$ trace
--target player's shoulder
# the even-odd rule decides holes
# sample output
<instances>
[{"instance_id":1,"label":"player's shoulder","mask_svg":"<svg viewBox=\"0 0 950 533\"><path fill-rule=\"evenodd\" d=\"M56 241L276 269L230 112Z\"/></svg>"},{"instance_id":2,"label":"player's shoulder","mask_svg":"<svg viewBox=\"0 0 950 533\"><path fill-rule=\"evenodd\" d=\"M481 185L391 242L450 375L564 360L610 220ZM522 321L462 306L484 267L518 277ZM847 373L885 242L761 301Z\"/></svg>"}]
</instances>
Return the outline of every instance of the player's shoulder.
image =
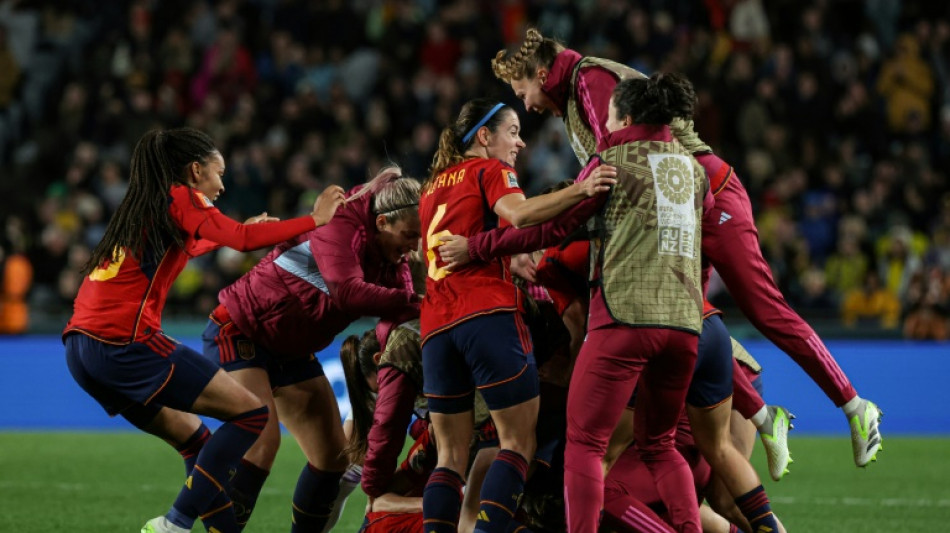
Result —
<instances>
[{"instance_id":1,"label":"player's shoulder","mask_svg":"<svg viewBox=\"0 0 950 533\"><path fill-rule=\"evenodd\" d=\"M485 173L494 176L500 176L503 180L507 188L520 188L518 180L517 172L514 167L503 161L498 159L488 159L485 167L484 168Z\"/></svg>"},{"instance_id":2,"label":"player's shoulder","mask_svg":"<svg viewBox=\"0 0 950 533\"><path fill-rule=\"evenodd\" d=\"M205 195L198 190L181 184L176 184L171 187L170 194L173 204L182 207L192 206L192 207L205 210L214 208L213 202Z\"/></svg>"}]
</instances>

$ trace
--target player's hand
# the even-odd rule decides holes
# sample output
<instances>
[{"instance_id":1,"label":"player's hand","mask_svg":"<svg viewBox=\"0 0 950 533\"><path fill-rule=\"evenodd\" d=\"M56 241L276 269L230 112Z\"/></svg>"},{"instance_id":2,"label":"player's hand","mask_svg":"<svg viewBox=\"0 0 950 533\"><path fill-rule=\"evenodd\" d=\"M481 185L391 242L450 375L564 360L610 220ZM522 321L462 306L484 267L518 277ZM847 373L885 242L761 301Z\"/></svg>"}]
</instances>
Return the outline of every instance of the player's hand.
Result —
<instances>
[{"instance_id":1,"label":"player's hand","mask_svg":"<svg viewBox=\"0 0 950 533\"><path fill-rule=\"evenodd\" d=\"M592 197L598 194L609 191L611 186L617 183L616 177L617 173L617 168L609 165L601 165L592 171L588 178L577 183L581 191L588 197Z\"/></svg>"},{"instance_id":2,"label":"player's hand","mask_svg":"<svg viewBox=\"0 0 950 533\"><path fill-rule=\"evenodd\" d=\"M318 227L327 224L332 218L339 207L344 203L345 197L344 190L340 187L335 185L331 185L322 192L315 201L311 215Z\"/></svg>"},{"instance_id":3,"label":"player's hand","mask_svg":"<svg viewBox=\"0 0 950 533\"><path fill-rule=\"evenodd\" d=\"M265 210L262 214L248 218L243 224L255 224L260 223L275 222L281 220L277 217L269 216Z\"/></svg>"},{"instance_id":4,"label":"player's hand","mask_svg":"<svg viewBox=\"0 0 950 533\"><path fill-rule=\"evenodd\" d=\"M453 270L470 262L471 258L468 251L468 238L458 235L447 235L440 238L440 243L438 250L441 260L446 264L445 268L448 270Z\"/></svg>"},{"instance_id":5,"label":"player's hand","mask_svg":"<svg viewBox=\"0 0 950 533\"><path fill-rule=\"evenodd\" d=\"M516 275L529 282L536 283L537 266L530 254L518 254L511 257L510 268L512 274Z\"/></svg>"}]
</instances>

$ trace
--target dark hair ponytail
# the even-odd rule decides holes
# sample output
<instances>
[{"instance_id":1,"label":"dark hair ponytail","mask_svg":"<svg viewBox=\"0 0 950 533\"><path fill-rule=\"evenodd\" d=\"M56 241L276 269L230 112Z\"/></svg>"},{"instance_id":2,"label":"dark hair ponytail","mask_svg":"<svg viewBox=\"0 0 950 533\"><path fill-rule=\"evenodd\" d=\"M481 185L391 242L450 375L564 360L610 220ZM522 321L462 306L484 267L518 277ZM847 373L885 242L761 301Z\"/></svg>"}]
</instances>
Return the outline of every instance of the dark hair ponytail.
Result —
<instances>
[{"instance_id":1,"label":"dark hair ponytail","mask_svg":"<svg viewBox=\"0 0 950 533\"><path fill-rule=\"evenodd\" d=\"M492 114L492 110L500 104L496 100L484 98L477 98L464 104L455 122L443 129L440 135L438 147L429 170L429 175L423 184L424 189L435 176L450 167L461 163L464 159L464 154L475 141L475 134L466 139L467 134L484 126L488 127L491 132L495 132L504 119L504 114L508 112L514 112L510 106L502 105ZM485 122L479 125L484 118Z\"/></svg>"},{"instance_id":2,"label":"dark hair ponytail","mask_svg":"<svg viewBox=\"0 0 950 533\"><path fill-rule=\"evenodd\" d=\"M368 434L372 424L375 401L371 390L366 381L366 377L377 370L373 355L381 350L375 334L375 330L371 329L365 332L361 339L355 335L351 335L343 341L340 352L340 357L343 368L354 423L354 427L344 452L351 464L361 464L368 448Z\"/></svg>"},{"instance_id":3,"label":"dark hair ponytail","mask_svg":"<svg viewBox=\"0 0 950 533\"><path fill-rule=\"evenodd\" d=\"M617 84L612 95L619 120L629 115L636 124L668 124L675 118L692 118L696 101L696 94L690 81L685 77L676 73L655 73L648 78L633 78L624 80Z\"/></svg>"},{"instance_id":4,"label":"dark hair ponytail","mask_svg":"<svg viewBox=\"0 0 950 533\"><path fill-rule=\"evenodd\" d=\"M187 184L187 166L193 162L205 163L210 155L216 153L217 149L209 136L192 128L181 128L169 130L151 130L136 143L131 159L128 191L110 221L102 239L92 252L89 260L81 272L86 275L107 261L118 261L126 248L140 263L146 257L158 262L170 245L182 247L184 243L181 230L176 226L169 213L169 192L174 183Z\"/></svg>"}]
</instances>

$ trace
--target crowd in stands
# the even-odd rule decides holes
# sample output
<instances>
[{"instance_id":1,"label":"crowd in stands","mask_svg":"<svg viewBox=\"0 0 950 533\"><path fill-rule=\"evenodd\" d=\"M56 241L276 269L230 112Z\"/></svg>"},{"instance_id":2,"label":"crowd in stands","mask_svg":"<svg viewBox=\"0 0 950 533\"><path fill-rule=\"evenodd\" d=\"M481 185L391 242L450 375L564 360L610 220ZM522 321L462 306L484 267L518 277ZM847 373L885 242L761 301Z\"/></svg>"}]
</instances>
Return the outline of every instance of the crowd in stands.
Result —
<instances>
[{"instance_id":1,"label":"crowd in stands","mask_svg":"<svg viewBox=\"0 0 950 533\"><path fill-rule=\"evenodd\" d=\"M736 168L751 196L764 252L780 288L804 317L836 317L845 327L871 325L913 338L950 338L950 4L925 0L589 0L578 2L563 0L131 0L127 2L0 0L0 211L3 221L0 257L29 260L33 275L17 274L16 292L38 313L66 316L80 281L79 271L125 192L130 154L135 140L150 128L188 125L208 132L222 149L228 167L219 208L237 220L264 212L285 218L308 208L317 192L332 183L348 187L365 181L387 162L397 162L410 175L424 179L437 144L437 134L472 96L491 95L513 104L511 91L491 75L490 62L496 51L519 42L530 25L582 52L623 62L647 73L659 70L683 72L695 83L699 99L696 122L699 135ZM557 118L521 113L527 149L518 160L519 174L529 195L575 174L579 167ZM241 275L259 256L224 249L189 264L171 294L167 313L199 317L215 307L217 290ZM728 294L719 291L712 300L729 310Z\"/></svg>"}]
</instances>

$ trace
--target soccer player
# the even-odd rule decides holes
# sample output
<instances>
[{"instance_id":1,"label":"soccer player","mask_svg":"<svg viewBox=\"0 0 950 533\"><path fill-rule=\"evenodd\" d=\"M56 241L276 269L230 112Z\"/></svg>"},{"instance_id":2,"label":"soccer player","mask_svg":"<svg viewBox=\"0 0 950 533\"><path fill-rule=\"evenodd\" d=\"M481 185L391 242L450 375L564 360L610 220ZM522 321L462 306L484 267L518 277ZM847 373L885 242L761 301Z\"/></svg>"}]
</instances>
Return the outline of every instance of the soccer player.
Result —
<instances>
[{"instance_id":1,"label":"soccer player","mask_svg":"<svg viewBox=\"0 0 950 533\"><path fill-rule=\"evenodd\" d=\"M720 159L696 134L690 117L680 116L671 123L675 136L697 159L705 169L715 196L715 206L704 217L702 252L722 278L736 302L755 327L799 364L837 406L841 407L850 424L854 462L861 468L874 460L881 445L879 426L881 412L874 403L861 398L821 340L804 320L790 308L773 281L769 267L762 256L748 196L732 167ZM549 111L563 119L569 140L582 165L608 135L608 104L612 90L621 79L642 78L643 74L622 64L594 57L585 57L550 38L544 38L536 29L528 29L523 44L517 52L499 51L492 63L495 75L510 85L516 96L523 101L527 110L541 113Z\"/></svg>"},{"instance_id":2,"label":"soccer player","mask_svg":"<svg viewBox=\"0 0 950 533\"><path fill-rule=\"evenodd\" d=\"M498 433L501 449L490 467L481 490L481 504L475 531L505 531L516 508L530 458L535 450L535 428L538 409L538 381L530 337L521 316L521 296L511 280L506 260L468 265L456 271L446 270L434 251L442 235L471 235L498 224L524 226L545 221L583 199L606 190L613 181L610 168L601 171L598 176L552 194L525 200L513 168L518 153L524 148L517 114L510 107L483 98L466 102L455 122L444 129L420 201L420 216L426 232L424 248L427 267L426 294L422 305L421 322L424 386L438 448L438 466L428 481L423 500L426 532L456 531L472 432L472 402L476 386L485 398Z\"/></svg>"},{"instance_id":3,"label":"soccer player","mask_svg":"<svg viewBox=\"0 0 950 533\"><path fill-rule=\"evenodd\" d=\"M169 288L190 258L225 245L243 251L268 246L327 223L343 200L343 189L330 186L317 200L311 215L280 222L264 213L242 224L228 219L212 203L223 191L224 160L210 138L198 130L186 128L150 131L139 140L132 154L129 189L83 271L85 276L74 304L74 312L63 333L67 364L76 382L112 416L120 414L140 430L156 435L178 448L185 458L189 477L168 514L148 521L142 532L177 533L189 531L199 515L207 528L227 533L238 531L229 496L221 490L231 465L255 442L269 418L269 409L262 401L215 365L162 332L161 314ZM193 413L215 417L225 422L209 439L207 429Z\"/></svg>"},{"instance_id":4,"label":"soccer player","mask_svg":"<svg viewBox=\"0 0 950 533\"><path fill-rule=\"evenodd\" d=\"M700 280L699 227L703 206L713 202L702 169L672 136L665 120L693 107L678 78L654 79L613 110L607 125L611 133L577 179L581 182L600 170L602 162L618 166L619 185L607 196L587 200L546 225L513 232L485 232L470 237L467 246L471 258L483 261L500 254L535 250L558 242L595 211L601 212L594 220L592 286L588 332L571 378L567 409L568 429L565 456L565 496L570 531L595 531L603 498L603 475L601 465L608 440L626 403L616 401L616 396L629 397L643 372L635 428L639 443L678 531L699 531L699 518L687 465L673 448L672 431L683 406L696 353L702 318Z\"/></svg>"},{"instance_id":5,"label":"soccer player","mask_svg":"<svg viewBox=\"0 0 950 533\"><path fill-rule=\"evenodd\" d=\"M248 450L231 480L230 489L241 524L247 522L281 443L278 420L286 426L308 459L299 476L292 500L293 532L320 532L328 520L347 461L342 453L345 441L336 397L314 353L328 346L336 335L361 316L376 316L401 321L418 316L419 299L413 290L406 254L418 248L420 235L418 214L419 182L403 175L398 167L385 167L368 183L350 190L345 204L329 224L281 243L246 274L219 293L219 301L202 336L205 358L220 364L233 378L260 397L276 414L264 429L259 440Z\"/></svg>"}]
</instances>

